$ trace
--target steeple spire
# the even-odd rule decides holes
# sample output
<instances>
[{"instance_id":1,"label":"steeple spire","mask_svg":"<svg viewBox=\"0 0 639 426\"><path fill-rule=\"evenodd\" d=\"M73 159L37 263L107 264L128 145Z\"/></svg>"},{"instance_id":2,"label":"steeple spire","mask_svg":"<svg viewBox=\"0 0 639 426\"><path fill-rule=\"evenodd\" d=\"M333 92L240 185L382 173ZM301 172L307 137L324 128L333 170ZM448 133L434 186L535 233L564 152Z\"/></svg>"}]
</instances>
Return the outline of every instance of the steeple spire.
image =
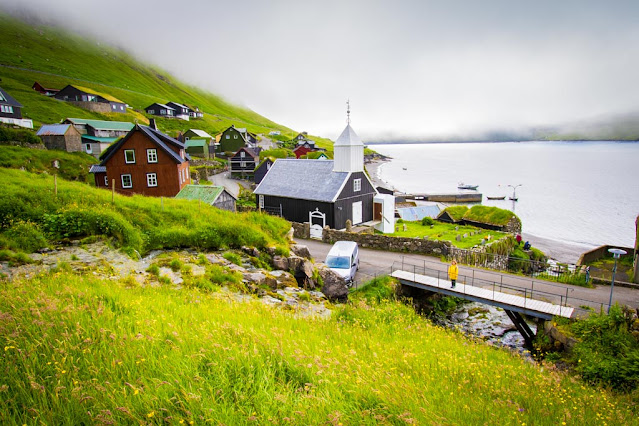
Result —
<instances>
[{"instance_id":1,"label":"steeple spire","mask_svg":"<svg viewBox=\"0 0 639 426\"><path fill-rule=\"evenodd\" d=\"M349 126L350 122L350 99L347 99L347 103L346 101L347 107L347 123Z\"/></svg>"}]
</instances>

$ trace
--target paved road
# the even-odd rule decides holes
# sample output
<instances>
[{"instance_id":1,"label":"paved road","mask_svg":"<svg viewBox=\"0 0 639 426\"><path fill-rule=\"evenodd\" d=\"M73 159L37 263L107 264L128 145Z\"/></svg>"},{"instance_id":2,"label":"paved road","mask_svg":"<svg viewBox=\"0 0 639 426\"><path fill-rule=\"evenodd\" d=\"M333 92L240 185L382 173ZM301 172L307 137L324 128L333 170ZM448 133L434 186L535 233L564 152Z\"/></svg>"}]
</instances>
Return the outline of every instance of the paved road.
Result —
<instances>
[{"instance_id":1,"label":"paved road","mask_svg":"<svg viewBox=\"0 0 639 426\"><path fill-rule=\"evenodd\" d=\"M494 282L510 287L522 289L532 290L535 294L534 298L544 299L548 301L561 302L561 298L550 294L568 296L568 304L576 308L585 305L598 309L603 305L606 310L610 295L610 286L598 286L592 289L540 280L468 267L461 265L459 282L481 286L492 286ZM426 268L429 276L440 274L442 279L447 279L446 274L448 264L441 261L435 257L412 254L407 254L360 248L360 269L356 276L356 284L360 285L376 276L389 274L394 263L398 266L404 260L404 269L411 271L414 265L419 269ZM639 290L617 287L614 288L613 303L617 301L621 304L628 305L635 308L639 308ZM313 240L296 239L299 243L308 246L311 255L318 261L323 261L332 245ZM595 303L585 303L590 300Z\"/></svg>"},{"instance_id":2,"label":"paved road","mask_svg":"<svg viewBox=\"0 0 639 426\"><path fill-rule=\"evenodd\" d=\"M226 171L214 175L210 175L209 178L213 185L222 186L233 195L236 197L238 197L240 190L240 186L244 186L241 180L234 179L230 177L230 171Z\"/></svg>"}]
</instances>

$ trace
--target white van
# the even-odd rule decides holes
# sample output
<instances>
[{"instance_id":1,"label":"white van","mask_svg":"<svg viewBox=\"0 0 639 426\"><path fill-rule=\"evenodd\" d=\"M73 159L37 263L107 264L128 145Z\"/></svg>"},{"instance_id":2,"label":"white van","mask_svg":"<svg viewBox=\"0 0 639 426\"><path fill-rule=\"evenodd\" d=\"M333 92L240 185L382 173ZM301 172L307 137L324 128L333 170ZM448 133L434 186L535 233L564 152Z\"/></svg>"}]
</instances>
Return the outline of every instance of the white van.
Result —
<instances>
[{"instance_id":1,"label":"white van","mask_svg":"<svg viewBox=\"0 0 639 426\"><path fill-rule=\"evenodd\" d=\"M330 250L326 258L325 262L328 267L339 275L343 277L348 284L352 284L356 273L359 268L359 252L357 243L350 241L337 241Z\"/></svg>"}]
</instances>

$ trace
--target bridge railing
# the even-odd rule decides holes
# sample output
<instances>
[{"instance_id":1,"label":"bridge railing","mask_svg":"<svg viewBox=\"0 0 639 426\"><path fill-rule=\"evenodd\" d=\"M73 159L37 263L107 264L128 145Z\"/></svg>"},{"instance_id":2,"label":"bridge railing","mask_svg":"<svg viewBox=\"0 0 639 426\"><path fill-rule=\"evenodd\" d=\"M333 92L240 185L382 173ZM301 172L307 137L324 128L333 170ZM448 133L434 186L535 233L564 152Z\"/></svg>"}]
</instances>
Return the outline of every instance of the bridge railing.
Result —
<instances>
[{"instance_id":1,"label":"bridge railing","mask_svg":"<svg viewBox=\"0 0 639 426\"><path fill-rule=\"evenodd\" d=\"M555 284L520 278L515 276L507 276L508 280L516 282L518 284L504 283L504 276L496 273L472 270L468 273L463 273L461 268L456 282L468 286L493 290L493 296L497 292L512 294L523 297L525 301L524 307L526 307L526 300L531 299L550 302L566 307L570 305L576 312L578 316L584 315L590 312L605 309L609 305L600 302L578 298L571 295L574 289L564 287ZM420 275L428 276L437 279L438 286L450 285L447 271L430 267L424 263L420 265L403 260L394 262L389 273L399 270L411 273L415 276ZM465 294L464 287L461 294Z\"/></svg>"}]
</instances>

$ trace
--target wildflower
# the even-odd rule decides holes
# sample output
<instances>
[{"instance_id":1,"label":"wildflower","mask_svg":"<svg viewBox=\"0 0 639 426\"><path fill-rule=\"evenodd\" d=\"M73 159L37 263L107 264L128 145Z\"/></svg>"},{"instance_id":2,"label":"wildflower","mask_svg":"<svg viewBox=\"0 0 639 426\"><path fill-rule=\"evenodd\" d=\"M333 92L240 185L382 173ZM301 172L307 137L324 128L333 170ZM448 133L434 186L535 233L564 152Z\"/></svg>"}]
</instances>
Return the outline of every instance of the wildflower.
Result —
<instances>
[{"instance_id":1,"label":"wildflower","mask_svg":"<svg viewBox=\"0 0 639 426\"><path fill-rule=\"evenodd\" d=\"M156 414L154 413L156 412L152 411L147 414L147 418L151 418Z\"/></svg>"}]
</instances>

